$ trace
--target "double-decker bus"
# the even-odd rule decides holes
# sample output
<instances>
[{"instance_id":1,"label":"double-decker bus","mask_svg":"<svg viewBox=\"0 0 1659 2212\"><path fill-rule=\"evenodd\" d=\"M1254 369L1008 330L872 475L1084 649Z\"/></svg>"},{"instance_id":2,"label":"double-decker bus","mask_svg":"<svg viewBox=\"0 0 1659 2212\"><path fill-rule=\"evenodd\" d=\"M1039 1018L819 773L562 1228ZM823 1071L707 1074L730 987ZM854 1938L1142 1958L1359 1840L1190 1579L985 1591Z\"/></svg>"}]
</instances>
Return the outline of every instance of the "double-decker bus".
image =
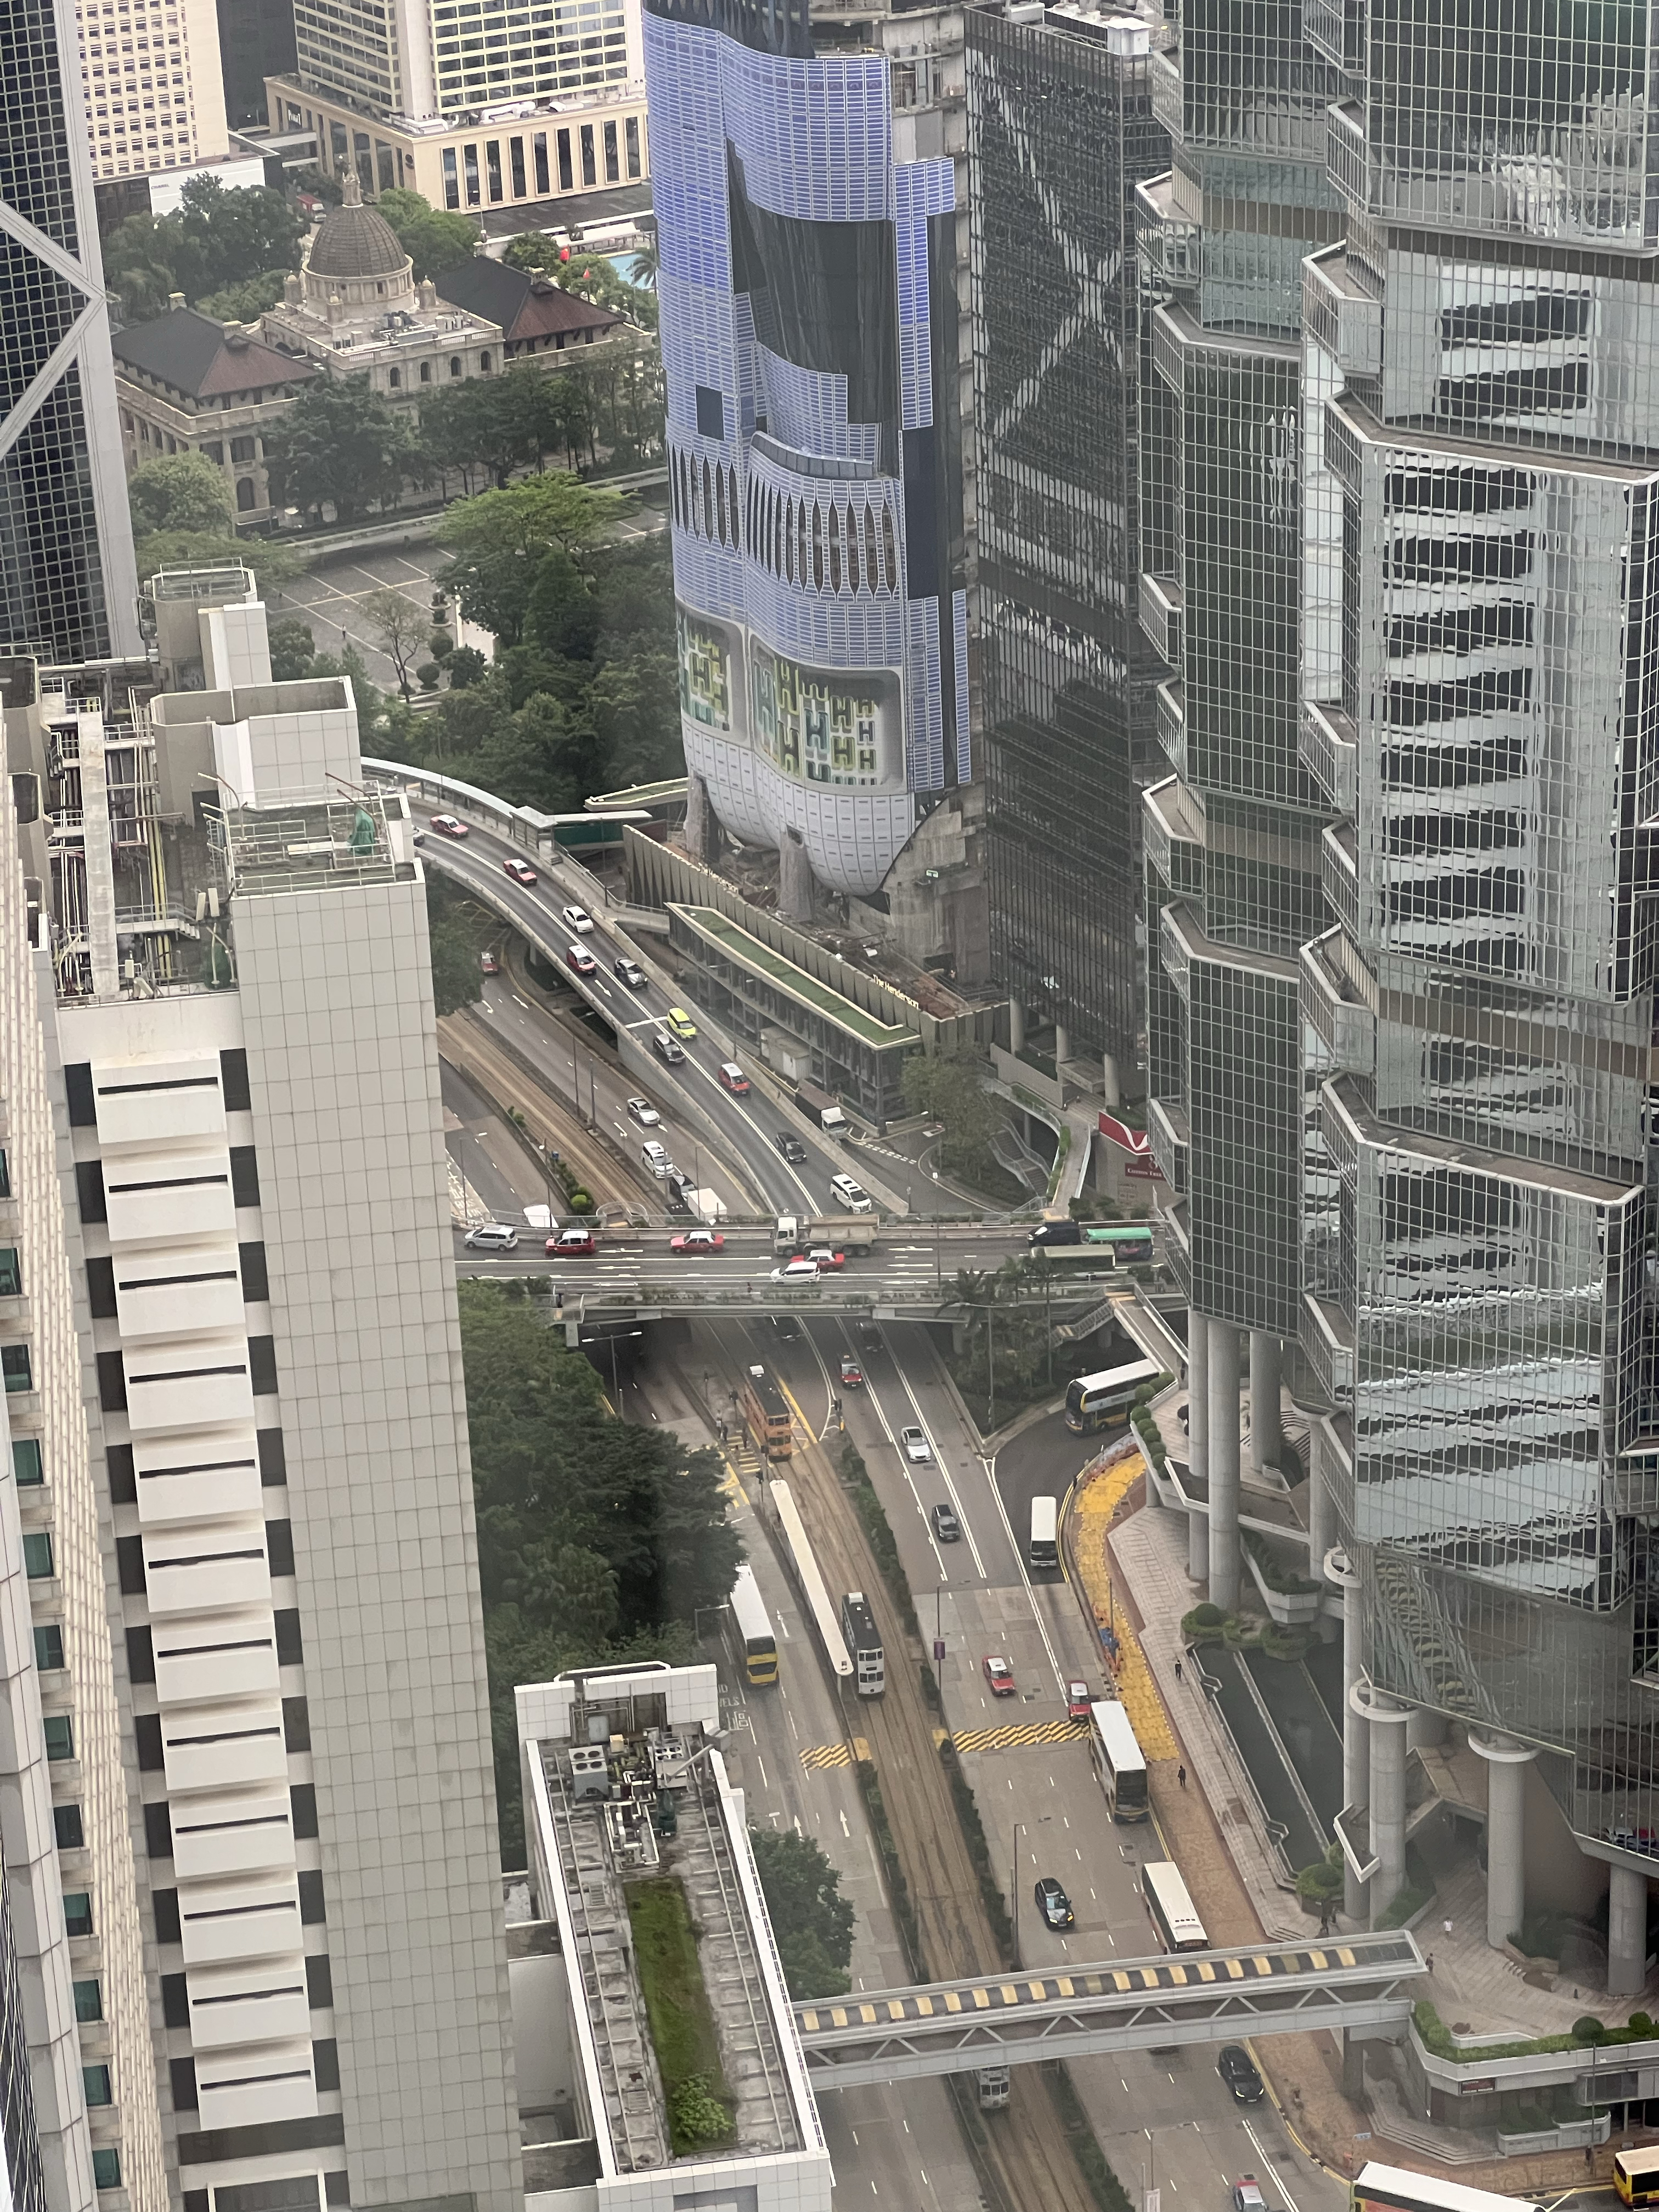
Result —
<instances>
[{"instance_id":1,"label":"double-decker bus","mask_svg":"<svg viewBox=\"0 0 1659 2212\"><path fill-rule=\"evenodd\" d=\"M1170 1862L1153 1862L1142 1865L1142 1894L1163 1948L1169 1953L1201 1951L1210 1948L1207 1934L1177 1868Z\"/></svg>"},{"instance_id":2,"label":"double-decker bus","mask_svg":"<svg viewBox=\"0 0 1659 2212\"><path fill-rule=\"evenodd\" d=\"M775 1685L778 1677L778 1654L775 1633L750 1565L745 1562L738 1567L730 1599L728 1629L734 1660L741 1668L743 1678L754 1686Z\"/></svg>"},{"instance_id":3,"label":"double-decker bus","mask_svg":"<svg viewBox=\"0 0 1659 2212\"><path fill-rule=\"evenodd\" d=\"M1150 1818L1146 1763L1127 1714L1121 1702L1108 1698L1091 1705L1091 1754L1115 1820L1136 1824Z\"/></svg>"},{"instance_id":4,"label":"double-decker bus","mask_svg":"<svg viewBox=\"0 0 1659 2212\"><path fill-rule=\"evenodd\" d=\"M793 1456L793 1426L791 1413L778 1382L763 1364L757 1363L747 1369L742 1398L743 1420L757 1452L768 1462L787 1461Z\"/></svg>"},{"instance_id":5,"label":"double-decker bus","mask_svg":"<svg viewBox=\"0 0 1659 2212\"><path fill-rule=\"evenodd\" d=\"M1164 1371L1153 1361L1144 1358L1118 1367L1073 1379L1067 1387L1065 1403L1066 1425L1076 1432L1087 1433L1127 1420L1137 1391L1144 1385L1156 1382Z\"/></svg>"},{"instance_id":6,"label":"double-decker bus","mask_svg":"<svg viewBox=\"0 0 1659 2212\"><path fill-rule=\"evenodd\" d=\"M1618 2151L1613 2160L1613 2181L1617 2196L1627 2207L1642 2208L1659 2203L1659 2144Z\"/></svg>"},{"instance_id":7,"label":"double-decker bus","mask_svg":"<svg viewBox=\"0 0 1659 2212\"><path fill-rule=\"evenodd\" d=\"M1352 2212L1540 2212L1540 2208L1526 2201L1376 2162L1366 2162L1351 2185ZM1620 2179L1619 2166L1626 2156L1639 2161L1652 2155L1646 2152L1620 2153L1614 2161L1614 2185L1626 2203L1644 2201L1626 2197Z\"/></svg>"},{"instance_id":8,"label":"double-decker bus","mask_svg":"<svg viewBox=\"0 0 1659 2212\"><path fill-rule=\"evenodd\" d=\"M842 1638L853 1663L857 1690L860 1697L876 1697L884 1693L884 1654L872 1609L863 1592L845 1593L840 1611Z\"/></svg>"}]
</instances>

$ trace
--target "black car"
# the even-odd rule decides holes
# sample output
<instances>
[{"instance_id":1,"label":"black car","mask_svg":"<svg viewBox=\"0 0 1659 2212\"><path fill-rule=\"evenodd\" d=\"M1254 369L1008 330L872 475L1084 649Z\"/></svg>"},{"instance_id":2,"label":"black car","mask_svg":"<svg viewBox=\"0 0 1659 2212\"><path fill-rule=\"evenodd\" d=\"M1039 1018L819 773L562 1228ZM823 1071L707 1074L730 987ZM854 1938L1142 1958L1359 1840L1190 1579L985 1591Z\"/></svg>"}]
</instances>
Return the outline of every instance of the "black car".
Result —
<instances>
[{"instance_id":1,"label":"black car","mask_svg":"<svg viewBox=\"0 0 1659 2212\"><path fill-rule=\"evenodd\" d=\"M1252 2105L1262 2101L1265 2095L1265 2086L1259 2071L1247 2051L1239 2045L1225 2045L1220 2050L1218 2061L1218 2071L1237 2104Z\"/></svg>"},{"instance_id":2,"label":"black car","mask_svg":"<svg viewBox=\"0 0 1659 2212\"><path fill-rule=\"evenodd\" d=\"M664 1030L654 1029L651 1040L652 1047L667 1064L676 1065L684 1062L686 1055L681 1045Z\"/></svg>"},{"instance_id":3,"label":"black car","mask_svg":"<svg viewBox=\"0 0 1659 2212\"><path fill-rule=\"evenodd\" d=\"M1069 1897L1058 1880L1052 1876L1042 1876L1035 1883L1035 1900L1050 1929L1069 1929L1075 1924L1075 1916Z\"/></svg>"},{"instance_id":4,"label":"black car","mask_svg":"<svg viewBox=\"0 0 1659 2212\"><path fill-rule=\"evenodd\" d=\"M880 1324L870 1318L865 1318L857 1324L855 1333L860 1347L866 1351L879 1351L883 1349L884 1340Z\"/></svg>"},{"instance_id":5,"label":"black car","mask_svg":"<svg viewBox=\"0 0 1659 2212\"><path fill-rule=\"evenodd\" d=\"M775 1140L778 1150L785 1160L793 1164L804 1164L807 1158L805 1147L799 1139L787 1130L780 1130L775 1133Z\"/></svg>"},{"instance_id":6,"label":"black car","mask_svg":"<svg viewBox=\"0 0 1659 2212\"><path fill-rule=\"evenodd\" d=\"M940 1542L953 1542L960 1540L962 1531L959 1521L953 1509L943 1502L933 1504L929 1512L934 1534Z\"/></svg>"},{"instance_id":7,"label":"black car","mask_svg":"<svg viewBox=\"0 0 1659 2212\"><path fill-rule=\"evenodd\" d=\"M613 971L629 990L641 990L647 987L647 978L643 971L629 958L619 955L613 962Z\"/></svg>"},{"instance_id":8,"label":"black car","mask_svg":"<svg viewBox=\"0 0 1659 2212\"><path fill-rule=\"evenodd\" d=\"M779 1340L787 1342L798 1341L801 1335L800 1324L798 1318L792 1313L782 1313L772 1316L773 1326Z\"/></svg>"}]
</instances>

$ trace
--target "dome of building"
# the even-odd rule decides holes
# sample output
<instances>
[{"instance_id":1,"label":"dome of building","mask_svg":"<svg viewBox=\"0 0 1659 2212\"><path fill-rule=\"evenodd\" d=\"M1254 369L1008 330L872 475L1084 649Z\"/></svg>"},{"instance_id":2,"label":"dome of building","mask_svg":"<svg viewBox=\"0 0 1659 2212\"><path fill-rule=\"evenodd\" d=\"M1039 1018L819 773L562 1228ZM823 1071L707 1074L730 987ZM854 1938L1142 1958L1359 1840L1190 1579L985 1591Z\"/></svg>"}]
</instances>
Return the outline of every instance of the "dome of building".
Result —
<instances>
[{"instance_id":1,"label":"dome of building","mask_svg":"<svg viewBox=\"0 0 1659 2212\"><path fill-rule=\"evenodd\" d=\"M343 203L325 216L311 245L306 264L313 276L354 279L394 279L406 276L411 264L391 225L374 208L362 206L358 176L349 172L343 180Z\"/></svg>"}]
</instances>

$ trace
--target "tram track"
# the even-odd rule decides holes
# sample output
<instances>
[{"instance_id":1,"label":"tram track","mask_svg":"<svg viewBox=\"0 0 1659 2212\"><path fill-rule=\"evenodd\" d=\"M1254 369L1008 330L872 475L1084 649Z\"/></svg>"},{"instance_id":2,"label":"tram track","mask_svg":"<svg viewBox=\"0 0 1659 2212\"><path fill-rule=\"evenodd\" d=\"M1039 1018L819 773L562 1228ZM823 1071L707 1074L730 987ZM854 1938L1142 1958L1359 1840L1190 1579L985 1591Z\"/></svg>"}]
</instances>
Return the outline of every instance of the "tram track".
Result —
<instances>
[{"instance_id":1,"label":"tram track","mask_svg":"<svg viewBox=\"0 0 1659 2212\"><path fill-rule=\"evenodd\" d=\"M524 1116L527 1157L540 1174L547 1172L535 1151L538 1142L551 1146L578 1173L595 1201L635 1207L660 1205L659 1189L647 1187L602 1136L597 1135L574 1116L568 1100L562 1099L523 1057L490 1031L477 1018L465 1011L438 1019L439 1050L508 1121L514 1109ZM555 1192L555 1211L564 1212L562 1192Z\"/></svg>"},{"instance_id":2,"label":"tram track","mask_svg":"<svg viewBox=\"0 0 1659 2212\"><path fill-rule=\"evenodd\" d=\"M895 1846L916 1914L923 1977L934 1980L1006 1972L938 1751L943 1731L923 1700L917 1650L899 1624L851 1500L793 1398L795 1419L793 1456L773 1471L787 1482L830 1590L864 1590L874 1598L886 1627L886 1692L879 1699L842 1696L842 1721L846 1741L864 1737L878 1775ZM981 2117L958 2109L970 2149L1010 2212L1097 2212L1094 2197L1068 2147L1057 2109L1035 2067L1012 2068L1009 2106L1000 2114ZM729 1388L739 1385L742 1375L722 1332L712 1332Z\"/></svg>"}]
</instances>

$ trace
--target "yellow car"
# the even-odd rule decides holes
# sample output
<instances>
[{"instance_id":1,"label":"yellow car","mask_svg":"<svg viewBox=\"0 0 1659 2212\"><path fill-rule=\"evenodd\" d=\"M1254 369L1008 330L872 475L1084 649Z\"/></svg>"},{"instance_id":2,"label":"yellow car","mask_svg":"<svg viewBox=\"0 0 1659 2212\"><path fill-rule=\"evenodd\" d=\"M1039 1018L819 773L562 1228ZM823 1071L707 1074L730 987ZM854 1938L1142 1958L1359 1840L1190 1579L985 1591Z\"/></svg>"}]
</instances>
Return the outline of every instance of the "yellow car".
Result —
<instances>
[{"instance_id":1,"label":"yellow car","mask_svg":"<svg viewBox=\"0 0 1659 2212\"><path fill-rule=\"evenodd\" d=\"M671 1006L665 1016L666 1027L674 1036L683 1040L695 1037L697 1032L696 1024L685 1010L678 1006Z\"/></svg>"}]
</instances>

